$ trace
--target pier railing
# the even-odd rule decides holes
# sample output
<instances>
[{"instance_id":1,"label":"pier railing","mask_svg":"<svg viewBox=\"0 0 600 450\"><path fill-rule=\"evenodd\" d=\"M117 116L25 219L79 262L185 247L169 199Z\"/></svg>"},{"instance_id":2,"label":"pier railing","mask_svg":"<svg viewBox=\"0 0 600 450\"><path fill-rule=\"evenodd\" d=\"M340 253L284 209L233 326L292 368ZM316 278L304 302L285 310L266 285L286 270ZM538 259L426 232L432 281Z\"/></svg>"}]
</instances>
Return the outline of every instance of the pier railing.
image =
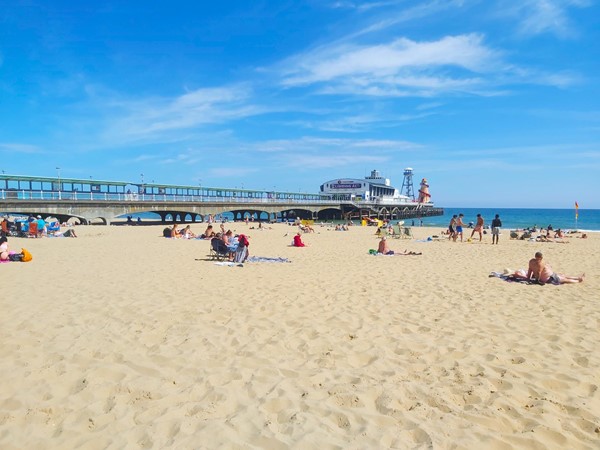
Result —
<instances>
[{"instance_id":1,"label":"pier railing","mask_svg":"<svg viewBox=\"0 0 600 450\"><path fill-rule=\"evenodd\" d=\"M329 199L299 198L295 195L286 196L281 194L276 197L256 197L234 196L202 195L145 194L131 193L89 192L81 192L73 191L69 192L57 191L11 190L1 189L0 194L0 200L25 201L56 201L75 202L96 201L119 202L142 202L205 203L213 202L239 204L276 204L280 203L322 205L334 205L347 204L357 209L374 207L410 208L413 215L416 204L403 201L392 201L382 202L380 198L375 201L349 201ZM429 206L421 209L425 210L433 209Z\"/></svg>"},{"instance_id":2,"label":"pier railing","mask_svg":"<svg viewBox=\"0 0 600 450\"><path fill-rule=\"evenodd\" d=\"M326 204L339 205L340 201L336 200L322 199L301 199L292 197L286 198L282 197L276 198L243 197L229 196L197 195L140 194L134 193L115 193L75 192L71 192L15 190L0 190L0 200L34 200L41 201L45 200L56 201L89 201L132 202L171 202L175 203L188 202L203 202L238 203L242 204L247 203L273 203Z\"/></svg>"}]
</instances>

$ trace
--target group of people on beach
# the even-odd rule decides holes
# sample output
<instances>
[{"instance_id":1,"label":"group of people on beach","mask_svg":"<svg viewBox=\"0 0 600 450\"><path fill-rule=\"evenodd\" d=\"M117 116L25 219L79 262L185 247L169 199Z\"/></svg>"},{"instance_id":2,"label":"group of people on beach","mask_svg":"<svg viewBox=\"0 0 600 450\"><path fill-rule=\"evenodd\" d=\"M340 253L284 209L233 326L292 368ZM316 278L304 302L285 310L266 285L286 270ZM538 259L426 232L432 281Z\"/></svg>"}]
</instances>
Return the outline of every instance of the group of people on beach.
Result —
<instances>
[{"instance_id":1,"label":"group of people on beach","mask_svg":"<svg viewBox=\"0 0 600 450\"><path fill-rule=\"evenodd\" d=\"M75 230L71 228L66 231L61 231L61 224L56 220L49 219L45 220L39 215L36 217L29 215L28 219L23 219L10 221L8 216L4 216L0 223L0 236L10 236L31 238L54 237L77 237ZM69 224L63 224L64 227Z\"/></svg>"},{"instance_id":2,"label":"group of people on beach","mask_svg":"<svg viewBox=\"0 0 600 450\"><path fill-rule=\"evenodd\" d=\"M463 221L465 215L461 213L457 215L453 215L448 226L448 230L442 233L448 235L448 240L451 240L456 243L460 236L460 241L463 242L463 229L465 225ZM471 242L476 232L479 236L479 241L483 241L483 234L486 233L485 228L485 221L481 214L476 214L476 223L470 222L468 227L472 229L470 237L468 238L468 242ZM496 214L491 223L492 244L499 244L499 237L502 224L499 214Z\"/></svg>"}]
</instances>

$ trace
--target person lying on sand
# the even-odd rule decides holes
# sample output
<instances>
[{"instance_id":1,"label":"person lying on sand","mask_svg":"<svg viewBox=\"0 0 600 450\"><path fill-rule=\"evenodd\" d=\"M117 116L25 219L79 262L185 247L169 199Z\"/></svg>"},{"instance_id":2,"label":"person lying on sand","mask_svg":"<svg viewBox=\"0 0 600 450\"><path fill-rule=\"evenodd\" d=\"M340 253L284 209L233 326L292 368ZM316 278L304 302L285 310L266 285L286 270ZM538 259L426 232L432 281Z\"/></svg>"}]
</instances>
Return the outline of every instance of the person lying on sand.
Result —
<instances>
[{"instance_id":1,"label":"person lying on sand","mask_svg":"<svg viewBox=\"0 0 600 450\"><path fill-rule=\"evenodd\" d=\"M584 281L585 273L578 277L567 276L563 274L555 273L550 266L543 259L543 254L540 252L536 252L533 259L530 259L526 278L536 280L541 283L565 284L580 283Z\"/></svg>"},{"instance_id":2,"label":"person lying on sand","mask_svg":"<svg viewBox=\"0 0 600 450\"><path fill-rule=\"evenodd\" d=\"M378 247L377 254L388 255L420 255L423 253L410 251L405 250L404 252L396 252L392 250L389 248L386 236L383 236L380 241Z\"/></svg>"}]
</instances>

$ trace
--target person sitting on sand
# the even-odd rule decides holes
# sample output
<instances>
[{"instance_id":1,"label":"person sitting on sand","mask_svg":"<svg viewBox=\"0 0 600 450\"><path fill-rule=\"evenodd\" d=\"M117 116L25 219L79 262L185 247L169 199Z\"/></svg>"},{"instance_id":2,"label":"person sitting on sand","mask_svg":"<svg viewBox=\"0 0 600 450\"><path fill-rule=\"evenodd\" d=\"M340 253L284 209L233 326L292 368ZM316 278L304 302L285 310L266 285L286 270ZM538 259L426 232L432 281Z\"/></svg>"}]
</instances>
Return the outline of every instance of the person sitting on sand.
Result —
<instances>
[{"instance_id":1,"label":"person sitting on sand","mask_svg":"<svg viewBox=\"0 0 600 450\"><path fill-rule=\"evenodd\" d=\"M232 260L233 258L233 254L236 250L238 246L239 242L236 240L234 240L233 234L232 230L228 230L225 234L222 235L222 239L224 243L227 247L231 254Z\"/></svg>"},{"instance_id":2,"label":"person sitting on sand","mask_svg":"<svg viewBox=\"0 0 600 450\"><path fill-rule=\"evenodd\" d=\"M215 236L215 233L213 229L213 225L209 224L206 229L204 233L201 236L201 237L206 239L211 238Z\"/></svg>"},{"instance_id":3,"label":"person sitting on sand","mask_svg":"<svg viewBox=\"0 0 600 450\"><path fill-rule=\"evenodd\" d=\"M533 259L530 259L526 278L536 280L541 283L566 284L583 282L585 277L585 273L578 277L573 277L562 274L555 273L549 265L543 261L543 254L540 252L536 252Z\"/></svg>"},{"instance_id":4,"label":"person sitting on sand","mask_svg":"<svg viewBox=\"0 0 600 450\"><path fill-rule=\"evenodd\" d=\"M19 253L9 251L7 238L4 236L0 236L0 261L22 261L26 262L32 260L31 255L26 249L21 249L21 252Z\"/></svg>"},{"instance_id":5,"label":"person sitting on sand","mask_svg":"<svg viewBox=\"0 0 600 450\"><path fill-rule=\"evenodd\" d=\"M178 224L176 223L174 223L171 229L171 238L177 238L181 237L180 233L178 229Z\"/></svg>"},{"instance_id":6,"label":"person sitting on sand","mask_svg":"<svg viewBox=\"0 0 600 450\"><path fill-rule=\"evenodd\" d=\"M394 251L389 248L386 236L382 236L378 246L377 254L389 255L393 255Z\"/></svg>"},{"instance_id":7,"label":"person sitting on sand","mask_svg":"<svg viewBox=\"0 0 600 450\"><path fill-rule=\"evenodd\" d=\"M0 261L5 261L9 260L9 256L8 241L6 236L2 236L1 238L0 236Z\"/></svg>"},{"instance_id":8,"label":"person sitting on sand","mask_svg":"<svg viewBox=\"0 0 600 450\"><path fill-rule=\"evenodd\" d=\"M305 247L306 245L302 240L300 231L294 236L293 241L293 246L296 247Z\"/></svg>"},{"instance_id":9,"label":"person sitting on sand","mask_svg":"<svg viewBox=\"0 0 600 450\"><path fill-rule=\"evenodd\" d=\"M423 253L410 251L405 250L404 252L396 252L392 250L389 248L386 236L383 236L380 241L378 247L377 254L388 255L420 255Z\"/></svg>"},{"instance_id":10,"label":"person sitting on sand","mask_svg":"<svg viewBox=\"0 0 600 450\"><path fill-rule=\"evenodd\" d=\"M188 239L196 238L196 235L191 231L191 227L192 226L188 225L181 231L180 235L185 238Z\"/></svg>"}]
</instances>

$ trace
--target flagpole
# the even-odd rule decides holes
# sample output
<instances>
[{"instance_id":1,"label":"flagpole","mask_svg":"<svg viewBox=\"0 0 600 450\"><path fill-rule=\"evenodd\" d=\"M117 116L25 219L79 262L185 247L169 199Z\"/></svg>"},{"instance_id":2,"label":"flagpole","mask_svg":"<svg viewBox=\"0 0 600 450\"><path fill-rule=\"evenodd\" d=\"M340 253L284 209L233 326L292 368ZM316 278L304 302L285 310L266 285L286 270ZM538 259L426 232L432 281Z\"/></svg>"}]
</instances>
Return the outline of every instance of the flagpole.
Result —
<instances>
[{"instance_id":1,"label":"flagpole","mask_svg":"<svg viewBox=\"0 0 600 450\"><path fill-rule=\"evenodd\" d=\"M576 230L578 230L578 210L579 208L577 200L575 203L575 214L576 226Z\"/></svg>"}]
</instances>

